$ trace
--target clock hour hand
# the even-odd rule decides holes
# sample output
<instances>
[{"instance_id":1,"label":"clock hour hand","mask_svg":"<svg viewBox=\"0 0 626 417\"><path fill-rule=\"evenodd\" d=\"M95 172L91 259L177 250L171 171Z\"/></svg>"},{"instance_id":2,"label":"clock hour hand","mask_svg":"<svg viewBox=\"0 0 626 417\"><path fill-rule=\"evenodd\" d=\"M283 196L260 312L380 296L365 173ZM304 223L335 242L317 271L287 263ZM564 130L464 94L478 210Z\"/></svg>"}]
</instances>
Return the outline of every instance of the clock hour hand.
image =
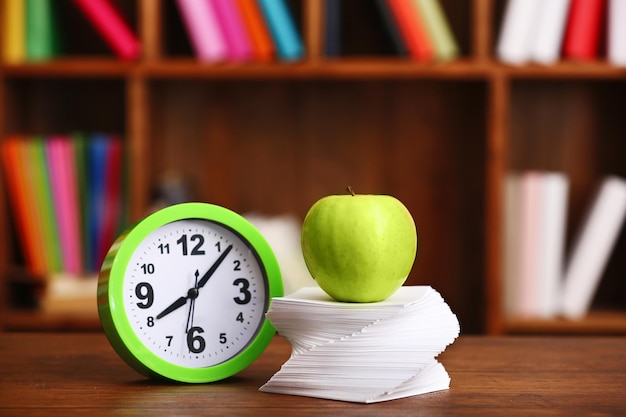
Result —
<instances>
[{"instance_id":1,"label":"clock hour hand","mask_svg":"<svg viewBox=\"0 0 626 417\"><path fill-rule=\"evenodd\" d=\"M203 276L198 283L196 288L200 289L205 285L221 264L232 249L232 245L229 245L209 269Z\"/></svg>"},{"instance_id":2,"label":"clock hour hand","mask_svg":"<svg viewBox=\"0 0 626 417\"><path fill-rule=\"evenodd\" d=\"M187 301L188 297L180 297L167 307L155 317L158 319L160 319L181 307L185 305Z\"/></svg>"}]
</instances>

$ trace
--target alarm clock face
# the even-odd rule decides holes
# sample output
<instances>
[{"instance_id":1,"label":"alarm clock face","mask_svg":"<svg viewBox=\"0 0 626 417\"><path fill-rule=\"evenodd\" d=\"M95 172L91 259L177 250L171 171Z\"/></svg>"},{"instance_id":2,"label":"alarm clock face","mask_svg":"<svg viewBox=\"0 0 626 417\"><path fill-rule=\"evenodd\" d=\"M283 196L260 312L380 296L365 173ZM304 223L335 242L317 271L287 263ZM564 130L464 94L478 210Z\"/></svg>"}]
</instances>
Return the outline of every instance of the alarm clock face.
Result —
<instances>
[{"instance_id":1,"label":"alarm clock face","mask_svg":"<svg viewBox=\"0 0 626 417\"><path fill-rule=\"evenodd\" d=\"M146 349L166 362L186 368L202 368L214 366L233 358L253 341L263 324L269 297L267 276L257 254L239 234L218 223L203 219L182 219L160 226L145 237L130 257L123 279L123 304L130 327Z\"/></svg>"}]
</instances>

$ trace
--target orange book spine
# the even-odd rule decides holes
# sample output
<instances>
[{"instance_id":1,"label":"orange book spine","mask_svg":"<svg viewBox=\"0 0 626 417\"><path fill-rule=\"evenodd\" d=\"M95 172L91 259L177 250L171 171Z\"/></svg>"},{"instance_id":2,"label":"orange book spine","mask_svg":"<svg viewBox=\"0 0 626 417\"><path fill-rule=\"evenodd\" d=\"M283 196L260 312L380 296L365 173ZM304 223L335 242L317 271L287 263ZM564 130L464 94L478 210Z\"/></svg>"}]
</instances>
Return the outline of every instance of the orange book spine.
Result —
<instances>
[{"instance_id":1,"label":"orange book spine","mask_svg":"<svg viewBox=\"0 0 626 417\"><path fill-rule=\"evenodd\" d=\"M16 224L19 240L27 267L31 273L38 275L46 272L46 263L42 253L43 249L37 229L30 199L27 194L31 187L26 178L25 167L25 162L22 156L22 148L24 148L24 139L17 137L12 137L5 140L2 144L2 160L9 196Z\"/></svg>"},{"instance_id":2,"label":"orange book spine","mask_svg":"<svg viewBox=\"0 0 626 417\"><path fill-rule=\"evenodd\" d=\"M434 52L431 40L430 41L426 27L421 20L421 18L414 6L413 2L404 0L387 0L389 7L407 47L410 55L414 60L427 61L434 59Z\"/></svg>"},{"instance_id":3,"label":"orange book spine","mask_svg":"<svg viewBox=\"0 0 626 417\"><path fill-rule=\"evenodd\" d=\"M237 5L241 12L247 30L252 41L253 49L253 55L255 60L265 62L269 61L275 56L275 51L269 30L266 24L261 11L255 0L237 0Z\"/></svg>"}]
</instances>

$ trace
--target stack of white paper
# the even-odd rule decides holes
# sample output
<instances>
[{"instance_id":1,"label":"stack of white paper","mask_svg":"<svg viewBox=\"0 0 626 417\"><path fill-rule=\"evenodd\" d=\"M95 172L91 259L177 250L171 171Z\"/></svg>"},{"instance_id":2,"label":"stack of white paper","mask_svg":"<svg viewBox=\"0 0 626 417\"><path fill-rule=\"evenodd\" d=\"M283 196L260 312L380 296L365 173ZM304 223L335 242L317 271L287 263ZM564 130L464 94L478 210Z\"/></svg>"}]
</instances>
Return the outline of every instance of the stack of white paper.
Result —
<instances>
[{"instance_id":1,"label":"stack of white paper","mask_svg":"<svg viewBox=\"0 0 626 417\"><path fill-rule=\"evenodd\" d=\"M287 297L274 298L267 316L279 333L291 343L293 349L291 357L269 381L261 387L260 391L366 403L395 399L449 388L450 379L444 367L435 359L459 334L459 321L439 293L428 286L404 286L388 299L377 303L346 303L334 301L318 287L304 288Z\"/></svg>"}]
</instances>

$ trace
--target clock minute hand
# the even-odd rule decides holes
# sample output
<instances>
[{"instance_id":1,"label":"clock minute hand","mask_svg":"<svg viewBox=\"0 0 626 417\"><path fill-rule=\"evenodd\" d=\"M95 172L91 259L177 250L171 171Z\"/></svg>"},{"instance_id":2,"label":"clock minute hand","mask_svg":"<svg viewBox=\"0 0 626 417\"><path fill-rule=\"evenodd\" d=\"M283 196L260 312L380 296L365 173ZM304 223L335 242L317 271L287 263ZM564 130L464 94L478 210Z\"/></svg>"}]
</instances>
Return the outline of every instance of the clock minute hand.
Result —
<instances>
[{"instance_id":1,"label":"clock minute hand","mask_svg":"<svg viewBox=\"0 0 626 417\"><path fill-rule=\"evenodd\" d=\"M209 269L203 276L198 283L196 288L199 289L203 287L208 281L218 268L232 249L233 245L229 245L213 264Z\"/></svg>"}]
</instances>

